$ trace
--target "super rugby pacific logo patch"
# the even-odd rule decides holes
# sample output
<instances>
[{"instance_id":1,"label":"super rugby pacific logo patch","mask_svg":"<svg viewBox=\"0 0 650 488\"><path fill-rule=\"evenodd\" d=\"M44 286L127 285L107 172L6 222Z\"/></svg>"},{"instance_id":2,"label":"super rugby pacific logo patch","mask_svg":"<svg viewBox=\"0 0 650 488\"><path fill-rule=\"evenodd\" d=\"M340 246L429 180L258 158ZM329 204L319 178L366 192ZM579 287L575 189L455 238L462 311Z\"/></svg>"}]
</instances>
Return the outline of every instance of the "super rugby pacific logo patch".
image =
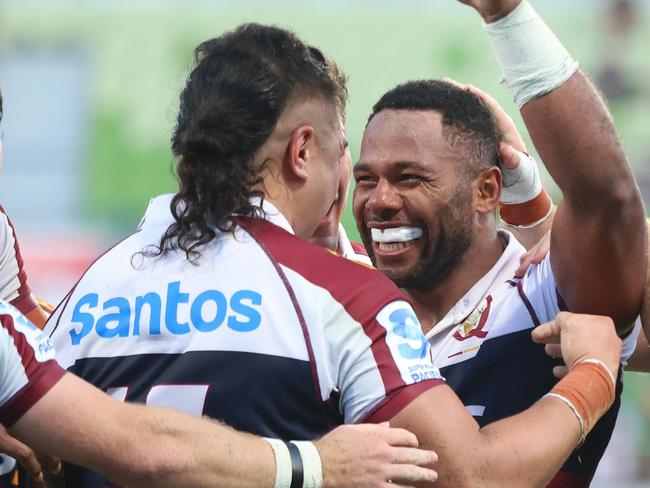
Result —
<instances>
[{"instance_id":1,"label":"super rugby pacific logo patch","mask_svg":"<svg viewBox=\"0 0 650 488\"><path fill-rule=\"evenodd\" d=\"M377 314L377 321L386 331L386 343L405 383L410 384L429 379L441 379L440 371L431 362L428 343L423 333L419 322L412 308L406 301L395 301L386 306Z\"/></svg>"},{"instance_id":2,"label":"super rugby pacific logo patch","mask_svg":"<svg viewBox=\"0 0 650 488\"><path fill-rule=\"evenodd\" d=\"M49 337L33 324L12 305L2 302L2 306L0 312L12 316L14 329L25 337L25 339L34 352L35 359L39 362L44 362L55 359L55 351L54 346Z\"/></svg>"}]
</instances>

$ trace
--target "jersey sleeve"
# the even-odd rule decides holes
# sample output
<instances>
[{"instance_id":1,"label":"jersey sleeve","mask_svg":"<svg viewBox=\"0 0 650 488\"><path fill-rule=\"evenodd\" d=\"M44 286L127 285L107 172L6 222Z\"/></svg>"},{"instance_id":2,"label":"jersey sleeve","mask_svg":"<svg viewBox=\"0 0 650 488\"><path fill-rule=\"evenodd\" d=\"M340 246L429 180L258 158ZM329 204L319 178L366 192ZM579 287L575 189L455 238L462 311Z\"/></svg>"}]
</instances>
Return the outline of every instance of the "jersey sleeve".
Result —
<instances>
[{"instance_id":1,"label":"jersey sleeve","mask_svg":"<svg viewBox=\"0 0 650 488\"><path fill-rule=\"evenodd\" d=\"M37 304L32 295L30 287L28 286L26 273L24 269L23 261L14 228L4 210L0 205L0 299L9 302L17 308L24 314L33 309Z\"/></svg>"},{"instance_id":2,"label":"jersey sleeve","mask_svg":"<svg viewBox=\"0 0 650 488\"><path fill-rule=\"evenodd\" d=\"M7 427L12 425L20 418L61 379L65 372L54 360L54 348L46 335L30 322L14 308L4 302L0 302L0 385L0 422Z\"/></svg>"},{"instance_id":3,"label":"jersey sleeve","mask_svg":"<svg viewBox=\"0 0 650 488\"><path fill-rule=\"evenodd\" d=\"M334 346L338 360L337 369L339 373L340 402L346 423L367 422L381 422L390 419L426 390L444 383L439 371L431 362L428 342L423 334L418 320L410 304L402 300L394 300L382 307L378 313L369 311L366 316L357 315L353 309L352 314L360 327L346 327L347 334L340 338Z\"/></svg>"},{"instance_id":4,"label":"jersey sleeve","mask_svg":"<svg viewBox=\"0 0 650 488\"><path fill-rule=\"evenodd\" d=\"M622 340L621 363L623 367L627 366L628 360L634 353L636 349L637 345L638 338L641 332L642 326L640 317L638 317L632 330L623 337L622 336Z\"/></svg>"},{"instance_id":5,"label":"jersey sleeve","mask_svg":"<svg viewBox=\"0 0 650 488\"><path fill-rule=\"evenodd\" d=\"M558 291L551 264L551 254L549 253L540 264L531 266L519 285L520 296L524 303L538 323L544 323L554 319L560 311L570 311ZM621 359L624 366L635 350L637 339L641 329L640 318L629 333L622 338L622 352Z\"/></svg>"},{"instance_id":6,"label":"jersey sleeve","mask_svg":"<svg viewBox=\"0 0 650 488\"><path fill-rule=\"evenodd\" d=\"M412 307L406 298L388 278L373 268L356 263L297 238L284 230L265 221L256 221L254 225L242 218L241 225L256 239L282 272L300 309L306 311L305 328L309 330L307 342L314 348L315 378L319 384L321 402L338 396L338 409L347 424L363 421L378 422L391 418L426 390L444 383L437 368L431 363L429 346Z\"/></svg>"},{"instance_id":7,"label":"jersey sleeve","mask_svg":"<svg viewBox=\"0 0 650 488\"><path fill-rule=\"evenodd\" d=\"M530 266L527 272L518 284L518 290L521 299L531 315L536 325L547 322L554 319L559 312L565 309L562 299L557 290L556 282L551 265L551 253L548 253L540 264Z\"/></svg>"}]
</instances>

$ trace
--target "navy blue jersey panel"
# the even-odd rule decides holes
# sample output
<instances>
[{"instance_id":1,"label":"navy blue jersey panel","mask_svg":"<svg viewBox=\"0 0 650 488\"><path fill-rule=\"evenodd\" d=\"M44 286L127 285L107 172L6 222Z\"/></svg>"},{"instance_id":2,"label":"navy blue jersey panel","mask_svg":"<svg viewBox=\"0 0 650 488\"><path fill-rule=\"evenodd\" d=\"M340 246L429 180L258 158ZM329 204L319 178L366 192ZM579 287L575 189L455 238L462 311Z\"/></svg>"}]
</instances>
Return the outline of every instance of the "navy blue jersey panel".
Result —
<instances>
[{"instance_id":1,"label":"navy blue jersey panel","mask_svg":"<svg viewBox=\"0 0 650 488\"><path fill-rule=\"evenodd\" d=\"M531 338L531 328L492 339L485 340L474 358L442 368L441 373L466 406L475 406L484 407L483 415L475 416L476 421L482 426L524 411L550 391L557 381L552 372L552 368L559 361L549 358L545 353L543 345L535 344ZM611 438L619 408L622 383L619 375L616 400L610 409L596 425L582 446L573 453L562 468L563 472L592 476Z\"/></svg>"},{"instance_id":2,"label":"navy blue jersey panel","mask_svg":"<svg viewBox=\"0 0 650 488\"><path fill-rule=\"evenodd\" d=\"M474 358L442 368L441 373L465 405L477 405L486 407L483 415L475 417L481 426L518 413L526 409L548 392L557 381L552 372L554 361L545 354L544 346L534 343L531 338L531 328L499 337L485 340Z\"/></svg>"},{"instance_id":3,"label":"navy blue jersey panel","mask_svg":"<svg viewBox=\"0 0 650 488\"><path fill-rule=\"evenodd\" d=\"M126 401L144 403L151 388L162 385L209 385L205 398L203 414L220 420L237 429L265 436L293 439L312 439L322 436L331 424L341 424L342 420L335 405L326 405L315 399L310 362L282 357L241 352L219 351L194 351L181 354L155 354L110 358L90 358L77 361L69 370L105 391L111 388L128 387ZM68 465L65 470L67 487L101 488L113 485L101 477L84 469ZM324 412L336 417L325 419Z\"/></svg>"},{"instance_id":4,"label":"navy blue jersey panel","mask_svg":"<svg viewBox=\"0 0 650 488\"><path fill-rule=\"evenodd\" d=\"M315 399L310 362L283 357L242 352L220 351L193 351L180 354L154 354L109 358L90 358L79 360L69 370L103 390L116 387L128 387L127 401L144 403L151 387L161 385L209 385L203 410L203 414L223 421L234 428L266 436L295 439L309 439L323 435L327 430L323 406Z\"/></svg>"}]
</instances>

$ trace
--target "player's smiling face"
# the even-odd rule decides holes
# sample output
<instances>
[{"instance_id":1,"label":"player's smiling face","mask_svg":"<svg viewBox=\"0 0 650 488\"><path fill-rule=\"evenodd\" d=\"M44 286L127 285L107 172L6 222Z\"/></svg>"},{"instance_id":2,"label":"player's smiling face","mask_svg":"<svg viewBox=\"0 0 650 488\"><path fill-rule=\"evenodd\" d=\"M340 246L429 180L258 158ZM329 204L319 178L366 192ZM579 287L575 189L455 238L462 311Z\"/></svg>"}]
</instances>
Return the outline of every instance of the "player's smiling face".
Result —
<instances>
[{"instance_id":1,"label":"player's smiling face","mask_svg":"<svg viewBox=\"0 0 650 488\"><path fill-rule=\"evenodd\" d=\"M471 185L457 177L457 170L462 164L444 139L440 114L432 111L384 110L375 115L366 128L362 143L360 159L354 169L355 186L353 204L353 212L363 240L375 265L399 286L407 288L429 288L444 280L457 265L470 245L473 223L473 215Z\"/></svg>"}]
</instances>

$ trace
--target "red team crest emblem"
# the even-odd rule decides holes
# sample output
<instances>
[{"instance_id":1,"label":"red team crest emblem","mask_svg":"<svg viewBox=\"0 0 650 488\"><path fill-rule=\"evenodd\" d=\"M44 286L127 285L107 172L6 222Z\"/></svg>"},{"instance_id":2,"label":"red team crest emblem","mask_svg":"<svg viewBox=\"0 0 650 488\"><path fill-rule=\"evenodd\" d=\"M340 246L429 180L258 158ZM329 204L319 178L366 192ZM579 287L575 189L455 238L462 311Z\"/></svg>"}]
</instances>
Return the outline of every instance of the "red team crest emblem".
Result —
<instances>
[{"instance_id":1,"label":"red team crest emblem","mask_svg":"<svg viewBox=\"0 0 650 488\"><path fill-rule=\"evenodd\" d=\"M457 341L463 341L472 337L476 337L482 339L486 337L487 332L484 328L488 318L492 301L492 297L490 294L485 300L481 302L477 308L473 310L467 318L461 323L459 325L453 336Z\"/></svg>"}]
</instances>

